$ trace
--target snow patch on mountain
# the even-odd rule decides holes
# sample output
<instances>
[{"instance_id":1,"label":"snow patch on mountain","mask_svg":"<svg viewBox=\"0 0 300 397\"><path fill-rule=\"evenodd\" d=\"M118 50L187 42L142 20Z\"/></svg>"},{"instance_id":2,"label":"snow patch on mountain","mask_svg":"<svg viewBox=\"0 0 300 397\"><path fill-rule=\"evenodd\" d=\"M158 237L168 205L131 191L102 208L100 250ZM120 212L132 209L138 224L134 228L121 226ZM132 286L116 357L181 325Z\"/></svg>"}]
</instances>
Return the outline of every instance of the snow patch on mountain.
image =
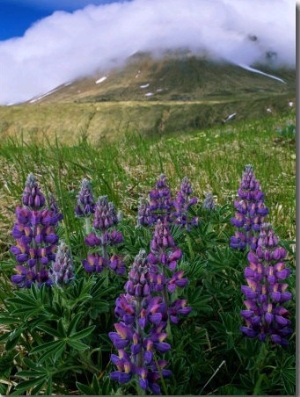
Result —
<instances>
[{"instance_id":1,"label":"snow patch on mountain","mask_svg":"<svg viewBox=\"0 0 300 397\"><path fill-rule=\"evenodd\" d=\"M269 74L266 73L257 69L256 69L244 64L238 64L238 66L249 71L260 74L265 76L279 81L285 84L287 83L282 79L273 75Z\"/></svg>"}]
</instances>

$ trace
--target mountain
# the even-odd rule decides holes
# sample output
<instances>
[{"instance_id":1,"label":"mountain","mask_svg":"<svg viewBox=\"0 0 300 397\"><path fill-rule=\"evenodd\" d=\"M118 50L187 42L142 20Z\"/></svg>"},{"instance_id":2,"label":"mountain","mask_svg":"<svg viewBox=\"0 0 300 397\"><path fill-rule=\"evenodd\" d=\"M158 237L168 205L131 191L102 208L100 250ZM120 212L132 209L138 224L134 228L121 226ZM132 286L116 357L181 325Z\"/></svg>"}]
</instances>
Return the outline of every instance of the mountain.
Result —
<instances>
[{"instance_id":1,"label":"mountain","mask_svg":"<svg viewBox=\"0 0 300 397\"><path fill-rule=\"evenodd\" d=\"M59 102L73 102L80 103L93 102L148 101L197 101L227 99L231 97L256 93L262 95L289 91L295 89L295 71L281 70L273 71L268 68L263 68L262 72L273 75L277 72L276 77L281 78L286 84L277 79L268 77L262 74L249 71L240 66L223 62L213 62L202 57L198 58L188 53L171 54L159 59L153 58L150 54L138 53L129 58L125 66L109 71L100 71L93 76L60 86L43 96L35 98L28 102L34 103L38 101L42 103Z\"/></svg>"},{"instance_id":2,"label":"mountain","mask_svg":"<svg viewBox=\"0 0 300 397\"><path fill-rule=\"evenodd\" d=\"M82 78L62 85L49 92L20 105L0 108L0 134L11 134L21 129L35 137L55 134L64 140L85 133L95 141L104 136L112 136L119 132L133 130L143 134L176 132L246 119L255 118L287 111L295 98L296 71L284 68L274 68L264 65L246 66L208 60L208 56L197 57L189 52L166 53L162 58L146 53L137 53L130 57L125 65L109 70L100 70L92 76Z\"/></svg>"}]
</instances>

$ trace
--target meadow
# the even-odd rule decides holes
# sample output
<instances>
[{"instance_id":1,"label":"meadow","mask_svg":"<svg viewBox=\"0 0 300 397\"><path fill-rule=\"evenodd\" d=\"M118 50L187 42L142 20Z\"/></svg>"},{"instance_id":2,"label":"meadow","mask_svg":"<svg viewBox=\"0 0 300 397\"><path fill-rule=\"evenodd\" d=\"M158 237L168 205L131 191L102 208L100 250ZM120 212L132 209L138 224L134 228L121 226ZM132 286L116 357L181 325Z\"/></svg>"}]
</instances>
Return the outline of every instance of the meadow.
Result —
<instances>
[{"instance_id":1,"label":"meadow","mask_svg":"<svg viewBox=\"0 0 300 397\"><path fill-rule=\"evenodd\" d=\"M170 350L158 349L153 355L161 394L238 395L295 395L295 318L296 290L295 273L296 200L295 196L296 172L295 111L291 108L287 115L230 123L196 131L147 137L129 131L112 139L92 143L84 132L63 145L58 139L39 143L24 140L21 135L2 139L0 146L0 243L1 247L0 260L0 394L83 394L98 395L147 394L157 392L156 382L142 371L136 373L116 356L115 339L108 336L118 321L114 312L117 297L123 294L129 271L141 249L150 254L154 226L136 226L140 199L146 198L163 173L174 197L184 177L188 178L198 202L189 208L189 217L198 217L198 223L187 229L170 223L170 233L182 255L177 263L177 272L183 272L189 283L169 294L169 302L186 299L190 313L180 316L177 323L166 320L165 341L171 345ZM244 270L249 264L247 257L250 248L235 250L228 245L235 229L230 220L235 214L234 203L244 170L250 163L265 198L264 202L269 211L266 220L272 227L287 255L283 261L291 273L285 282L293 298L284 304L288 311L292 330L288 346L278 345L268 337L265 342L243 335L239 327L244 324L240 312L244 307L241 286L246 284ZM54 233L70 248L74 275L70 282L59 287L35 286L17 289L10 279L15 273L16 260L10 248L16 243L11 231L16 220L15 209L20 206L26 180L32 172L44 196L52 194L63 217ZM115 226L124 239L111 248L110 255L121 255L126 271L119 275L107 268L100 272L87 272L81 264L90 253L95 254L96 248L85 243L85 239L92 228L74 213L81 183L84 178L89 179L94 197L106 196L123 214ZM211 209L203 207L207 193L212 193L215 207ZM117 368L125 377L110 376ZM169 365L157 364L162 357Z\"/></svg>"}]
</instances>

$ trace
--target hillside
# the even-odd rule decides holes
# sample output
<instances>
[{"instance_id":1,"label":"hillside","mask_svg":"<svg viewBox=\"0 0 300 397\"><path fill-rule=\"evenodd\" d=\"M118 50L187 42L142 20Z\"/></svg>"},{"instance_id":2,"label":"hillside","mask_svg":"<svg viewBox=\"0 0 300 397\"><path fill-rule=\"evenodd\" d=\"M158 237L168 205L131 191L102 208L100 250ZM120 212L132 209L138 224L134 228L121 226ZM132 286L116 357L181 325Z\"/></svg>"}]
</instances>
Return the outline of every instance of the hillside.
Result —
<instances>
[{"instance_id":1,"label":"hillside","mask_svg":"<svg viewBox=\"0 0 300 397\"><path fill-rule=\"evenodd\" d=\"M0 107L0 135L5 136L23 133L25 138L40 139L46 136L51 138L55 135L66 142L84 133L95 142L105 136L110 137L127 130L140 132L141 134L174 132L206 127L230 121L258 118L266 115L270 116L286 112L295 100L295 90L296 70L274 69L262 65L251 71L239 66L223 62L214 62L184 53L168 54L161 59L139 53L129 58L126 65L109 71L100 71L94 75L70 82L23 104L7 107Z\"/></svg>"}]
</instances>

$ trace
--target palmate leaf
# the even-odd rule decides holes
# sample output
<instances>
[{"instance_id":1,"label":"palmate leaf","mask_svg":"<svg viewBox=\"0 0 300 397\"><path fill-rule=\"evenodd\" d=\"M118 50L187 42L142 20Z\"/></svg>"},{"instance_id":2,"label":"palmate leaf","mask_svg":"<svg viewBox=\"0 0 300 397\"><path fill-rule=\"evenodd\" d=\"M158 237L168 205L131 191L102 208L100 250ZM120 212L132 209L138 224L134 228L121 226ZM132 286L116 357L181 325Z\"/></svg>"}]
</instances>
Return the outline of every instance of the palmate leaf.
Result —
<instances>
[{"instance_id":1,"label":"palmate leaf","mask_svg":"<svg viewBox=\"0 0 300 397\"><path fill-rule=\"evenodd\" d=\"M93 388L87 385L83 384L79 382L76 382L76 386L81 394L84 395L96 395L98 394L94 392Z\"/></svg>"},{"instance_id":2,"label":"palmate leaf","mask_svg":"<svg viewBox=\"0 0 300 397\"><path fill-rule=\"evenodd\" d=\"M89 385L83 384L79 382L76 382L76 385L80 393L84 395L107 395L112 394L112 389L110 383L110 379L108 378L103 378L100 380L98 379L96 374L93 375L92 383Z\"/></svg>"},{"instance_id":3,"label":"palmate leaf","mask_svg":"<svg viewBox=\"0 0 300 397\"><path fill-rule=\"evenodd\" d=\"M272 376L273 379L276 380L276 383L282 385L285 393L289 395L294 395L295 391L296 379L296 372L295 355L289 356L284 360L279 358L276 366L268 366L265 368L271 368L274 370Z\"/></svg>"},{"instance_id":4,"label":"palmate leaf","mask_svg":"<svg viewBox=\"0 0 300 397\"><path fill-rule=\"evenodd\" d=\"M67 331L67 335L70 336L74 333L79 322L82 318L83 316L83 312L78 312L73 318L70 323Z\"/></svg>"},{"instance_id":5,"label":"palmate leaf","mask_svg":"<svg viewBox=\"0 0 300 397\"><path fill-rule=\"evenodd\" d=\"M74 281L66 291L67 298L71 303L72 301L72 307L74 307L79 304L83 304L92 299L93 298L90 293L90 289L95 283L96 282L92 279L88 279L82 278L79 280L74 280Z\"/></svg>"},{"instance_id":6,"label":"palmate leaf","mask_svg":"<svg viewBox=\"0 0 300 397\"><path fill-rule=\"evenodd\" d=\"M188 305L192 307L192 311L190 315L190 316L208 313L211 313L213 309L212 310L211 303L212 297L208 295L204 295L203 292L203 288L193 288L191 284L187 290L185 295L187 299L188 303Z\"/></svg>"},{"instance_id":7,"label":"palmate leaf","mask_svg":"<svg viewBox=\"0 0 300 397\"><path fill-rule=\"evenodd\" d=\"M12 393L15 395L18 395L24 392L28 392L30 389L34 388L31 394L37 394L41 389L47 382L48 380L46 375L38 377L37 377L33 379L27 380L20 383L16 386L16 392Z\"/></svg>"},{"instance_id":8,"label":"palmate leaf","mask_svg":"<svg viewBox=\"0 0 300 397\"><path fill-rule=\"evenodd\" d=\"M27 392L30 390L31 394L35 395L44 387L46 387L45 394L50 396L52 393L52 374L48 367L44 365L39 362L35 362L26 357L24 359L24 363L30 370L23 370L18 372L15 376L22 378L33 378L21 382L18 386L16 392L13 394L20 394L25 391ZM56 370L55 366L52 370L52 372Z\"/></svg>"},{"instance_id":9,"label":"palmate leaf","mask_svg":"<svg viewBox=\"0 0 300 397\"><path fill-rule=\"evenodd\" d=\"M13 331L9 333L5 347L6 350L8 351L14 348L18 343L22 333L24 330L25 329L21 326L22 327L17 328Z\"/></svg>"},{"instance_id":10,"label":"palmate leaf","mask_svg":"<svg viewBox=\"0 0 300 397\"><path fill-rule=\"evenodd\" d=\"M6 312L4 313L0 313L0 324L6 325L15 324L19 324L23 322L19 317L15 317L10 314L11 313Z\"/></svg>"},{"instance_id":11,"label":"palmate leaf","mask_svg":"<svg viewBox=\"0 0 300 397\"><path fill-rule=\"evenodd\" d=\"M69 340L71 340L73 341L85 338L90 335L95 328L97 326L90 326L85 329L77 332L73 332L72 334L68 335L69 336Z\"/></svg>"},{"instance_id":12,"label":"palmate leaf","mask_svg":"<svg viewBox=\"0 0 300 397\"><path fill-rule=\"evenodd\" d=\"M7 299L5 303L7 308L13 316L17 316L22 319L27 320L28 318L41 313L46 314L46 310L45 307L49 301L49 296L51 293L50 289L43 285L40 289L37 286L33 285L30 289L19 290L14 293L14 297Z\"/></svg>"},{"instance_id":13,"label":"palmate leaf","mask_svg":"<svg viewBox=\"0 0 300 397\"><path fill-rule=\"evenodd\" d=\"M39 362L44 362L49 356L53 356L52 357L55 362L62 354L65 350L66 346L66 341L64 340L59 340L55 341L51 341L35 347L29 352L29 355L32 355L42 353L41 357L39 358Z\"/></svg>"},{"instance_id":14,"label":"palmate leaf","mask_svg":"<svg viewBox=\"0 0 300 397\"><path fill-rule=\"evenodd\" d=\"M44 332L45 332L50 335L57 338L60 338L65 336L65 334L61 335L61 333L56 329L48 325L44 324L40 325L39 324L37 328Z\"/></svg>"},{"instance_id":15,"label":"palmate leaf","mask_svg":"<svg viewBox=\"0 0 300 397\"><path fill-rule=\"evenodd\" d=\"M89 346L82 342L70 339L69 339L67 343L68 343L68 345L76 350L81 351L91 348Z\"/></svg>"}]
</instances>

